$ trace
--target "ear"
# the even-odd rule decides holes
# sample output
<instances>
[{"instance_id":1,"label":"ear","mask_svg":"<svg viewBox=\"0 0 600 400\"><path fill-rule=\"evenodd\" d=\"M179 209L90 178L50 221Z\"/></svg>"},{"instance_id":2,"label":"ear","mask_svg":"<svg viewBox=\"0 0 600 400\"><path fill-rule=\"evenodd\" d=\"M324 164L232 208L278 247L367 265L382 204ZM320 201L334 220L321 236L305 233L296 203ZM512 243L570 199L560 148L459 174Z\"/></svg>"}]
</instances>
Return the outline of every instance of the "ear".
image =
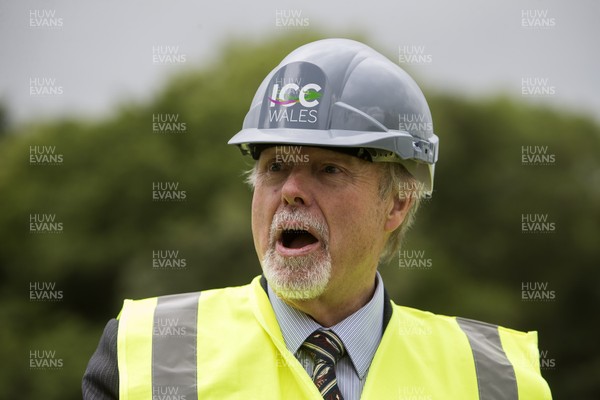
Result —
<instances>
[{"instance_id":1,"label":"ear","mask_svg":"<svg viewBox=\"0 0 600 400\"><path fill-rule=\"evenodd\" d=\"M384 228L385 232L391 232L395 230L402 224L406 217L414 200L411 195L407 197L409 198L401 199L397 196L394 196L391 200L392 203L389 209L385 223Z\"/></svg>"}]
</instances>

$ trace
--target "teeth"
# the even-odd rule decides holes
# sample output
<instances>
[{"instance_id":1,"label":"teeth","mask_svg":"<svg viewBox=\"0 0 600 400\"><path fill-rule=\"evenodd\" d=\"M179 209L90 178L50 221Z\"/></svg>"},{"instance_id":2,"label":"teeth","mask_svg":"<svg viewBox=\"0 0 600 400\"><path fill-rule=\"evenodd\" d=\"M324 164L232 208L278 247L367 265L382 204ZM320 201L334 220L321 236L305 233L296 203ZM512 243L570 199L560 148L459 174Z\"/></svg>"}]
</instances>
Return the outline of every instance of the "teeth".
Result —
<instances>
[{"instance_id":1,"label":"teeth","mask_svg":"<svg viewBox=\"0 0 600 400\"><path fill-rule=\"evenodd\" d=\"M287 229L282 232L282 236L298 235L303 234L310 234L308 231L300 229Z\"/></svg>"}]
</instances>

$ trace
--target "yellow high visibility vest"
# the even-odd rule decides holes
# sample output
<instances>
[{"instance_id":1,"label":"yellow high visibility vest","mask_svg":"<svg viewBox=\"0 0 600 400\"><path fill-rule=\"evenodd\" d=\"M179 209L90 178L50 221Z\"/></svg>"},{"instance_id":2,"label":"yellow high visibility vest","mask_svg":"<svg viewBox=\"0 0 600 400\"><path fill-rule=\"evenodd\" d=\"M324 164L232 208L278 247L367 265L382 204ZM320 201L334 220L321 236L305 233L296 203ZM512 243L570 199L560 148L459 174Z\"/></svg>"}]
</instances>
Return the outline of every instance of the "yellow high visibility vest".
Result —
<instances>
[{"instance_id":1,"label":"yellow high visibility vest","mask_svg":"<svg viewBox=\"0 0 600 400\"><path fill-rule=\"evenodd\" d=\"M132 301L126 300L119 317L117 349L121 400L287 399L321 399L320 394L301 364L286 347L274 313L266 293L257 276L250 285ZM542 400L551 399L549 387L540 374L536 332L521 332L465 319L442 316L392 304L392 313L367 375L361 399L442 400Z\"/></svg>"}]
</instances>

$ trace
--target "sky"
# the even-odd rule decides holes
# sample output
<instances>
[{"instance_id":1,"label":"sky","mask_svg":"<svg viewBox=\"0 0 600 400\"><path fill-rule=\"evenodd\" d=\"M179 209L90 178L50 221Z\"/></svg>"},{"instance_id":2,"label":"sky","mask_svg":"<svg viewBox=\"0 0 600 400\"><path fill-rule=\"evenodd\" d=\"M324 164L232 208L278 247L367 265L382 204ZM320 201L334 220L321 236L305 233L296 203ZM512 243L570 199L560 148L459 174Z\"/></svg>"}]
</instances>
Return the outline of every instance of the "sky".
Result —
<instances>
[{"instance_id":1,"label":"sky","mask_svg":"<svg viewBox=\"0 0 600 400\"><path fill-rule=\"evenodd\" d=\"M436 91L477 98L501 95L590 115L600 121L600 23L600 2L593 0L562 1L558 0L423 0L315 1L268 0L259 2L223 0L216 2L184 0L163 1L155 0L80 0L0 0L0 102L9 110L9 120L14 124L66 116L101 118L130 101L143 102L157 92L174 73L212 63L229 39L245 39L258 43L295 30L316 29L332 37L341 37L357 32L366 37L371 45L405 68L426 91Z\"/></svg>"}]
</instances>

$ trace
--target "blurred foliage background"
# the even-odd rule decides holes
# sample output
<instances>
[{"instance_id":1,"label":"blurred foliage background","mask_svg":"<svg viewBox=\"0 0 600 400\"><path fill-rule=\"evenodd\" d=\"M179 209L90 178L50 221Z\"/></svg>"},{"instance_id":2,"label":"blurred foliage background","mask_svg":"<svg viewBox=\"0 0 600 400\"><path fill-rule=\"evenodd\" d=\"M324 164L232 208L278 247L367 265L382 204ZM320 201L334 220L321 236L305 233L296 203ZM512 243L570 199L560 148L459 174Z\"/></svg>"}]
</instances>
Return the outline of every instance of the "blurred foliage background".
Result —
<instances>
[{"instance_id":1,"label":"blurred foliage background","mask_svg":"<svg viewBox=\"0 0 600 400\"><path fill-rule=\"evenodd\" d=\"M0 293L1 297L0 358L6 362L0 377L1 398L80 399L80 380L107 320L118 314L122 300L244 284L260 272L250 232L250 190L243 182L243 172L252 164L225 142L238 131L256 89L266 74L293 48L320 37L309 33L289 35L267 43L231 42L214 64L179 74L155 98L146 104L124 105L109 119L100 121L65 119L7 129L6 113L0 110ZM391 296L397 303L444 314L483 320L521 330L538 330L545 363L543 371L556 399L600 399L598 327L600 264L599 228L600 216L600 127L589 117L528 105L509 98L472 99L437 93L421 83L430 104L441 146L433 199L426 201L403 249L423 251L433 267L426 269L402 269L397 260L379 267ZM188 193L185 202L152 202L152 182L173 181ZM544 235L521 233L521 214L546 213L557 229ZM30 234L28 217L35 213L52 213L64 226L63 233ZM552 166L521 165L522 146L546 146L557 159ZM52 282L64 293L61 302L30 302L29 285L33 282ZM29 164L29 146L53 146L65 158L59 166ZM64 365L56 370L31 370L29 363L31 350L54 350ZM557 298L549 302L521 300L523 282L546 282ZM186 126L184 133L153 133L152 115L175 113ZM188 265L180 269L153 269L153 250L176 250Z\"/></svg>"}]
</instances>

